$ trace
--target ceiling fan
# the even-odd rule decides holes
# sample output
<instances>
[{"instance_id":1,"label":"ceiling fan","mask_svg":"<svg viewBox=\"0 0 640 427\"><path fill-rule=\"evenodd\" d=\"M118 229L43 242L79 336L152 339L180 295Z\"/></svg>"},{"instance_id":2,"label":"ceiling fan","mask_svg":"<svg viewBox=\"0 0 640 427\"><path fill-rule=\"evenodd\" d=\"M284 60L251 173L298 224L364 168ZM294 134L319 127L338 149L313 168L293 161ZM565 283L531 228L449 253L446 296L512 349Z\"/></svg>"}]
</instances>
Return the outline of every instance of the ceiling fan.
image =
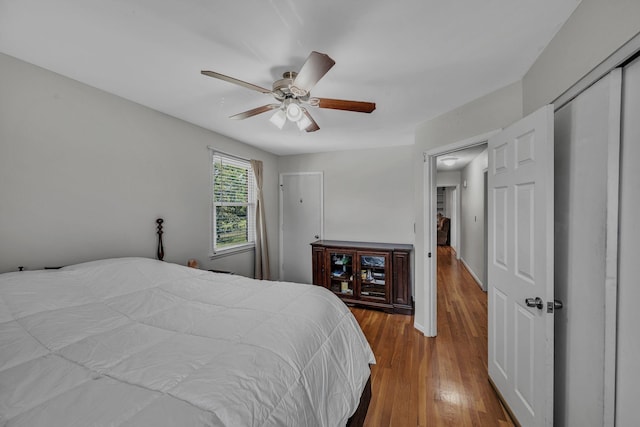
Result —
<instances>
[{"instance_id":1,"label":"ceiling fan","mask_svg":"<svg viewBox=\"0 0 640 427\"><path fill-rule=\"evenodd\" d=\"M369 113L375 110L375 103L358 101L311 97L310 91L325 74L332 68L336 62L327 55L312 50L299 72L290 71L283 73L283 78L274 82L271 90L231 77L216 72L203 70L201 74L219 79L242 86L249 89L273 96L279 103L265 105L231 116L230 119L245 119L272 110L277 110L270 120L281 130L287 120L295 122L300 130L311 132L318 131L319 127L305 106Z\"/></svg>"}]
</instances>

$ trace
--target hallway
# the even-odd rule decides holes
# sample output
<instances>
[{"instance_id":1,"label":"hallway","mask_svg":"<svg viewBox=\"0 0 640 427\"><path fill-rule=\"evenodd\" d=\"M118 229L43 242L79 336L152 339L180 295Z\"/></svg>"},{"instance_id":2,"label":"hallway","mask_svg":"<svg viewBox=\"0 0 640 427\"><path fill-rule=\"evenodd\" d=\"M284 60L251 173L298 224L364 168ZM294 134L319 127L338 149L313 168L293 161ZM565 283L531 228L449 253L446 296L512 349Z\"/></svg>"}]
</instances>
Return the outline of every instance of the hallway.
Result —
<instances>
[{"instance_id":1,"label":"hallway","mask_svg":"<svg viewBox=\"0 0 640 427\"><path fill-rule=\"evenodd\" d=\"M365 425L371 427L396 426L400 427L475 426L512 426L509 416L505 412L488 380L487 367L487 297L469 273L455 257L453 250L447 246L439 246L438 251L438 337L427 338L413 328L413 317L356 308L351 309L371 344L378 363L372 367L372 398Z\"/></svg>"}]
</instances>

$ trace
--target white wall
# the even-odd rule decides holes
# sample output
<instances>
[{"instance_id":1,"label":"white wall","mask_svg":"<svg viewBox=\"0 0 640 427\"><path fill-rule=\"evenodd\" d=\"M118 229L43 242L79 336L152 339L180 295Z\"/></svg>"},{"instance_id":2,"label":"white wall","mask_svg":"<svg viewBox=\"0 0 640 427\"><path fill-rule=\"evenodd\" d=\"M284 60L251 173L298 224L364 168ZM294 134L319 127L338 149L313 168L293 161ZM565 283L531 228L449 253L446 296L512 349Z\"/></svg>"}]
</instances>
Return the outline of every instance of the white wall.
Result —
<instances>
[{"instance_id":1,"label":"white wall","mask_svg":"<svg viewBox=\"0 0 640 427\"><path fill-rule=\"evenodd\" d=\"M485 190L484 175L488 162L488 153L486 149L481 153L464 168L461 173L461 179L467 181L467 187L461 187L461 221L460 256L468 269L482 288L486 290L486 285L483 281L486 274L485 255L486 250L485 231L485 217L484 194Z\"/></svg>"},{"instance_id":2,"label":"white wall","mask_svg":"<svg viewBox=\"0 0 640 427\"><path fill-rule=\"evenodd\" d=\"M0 244L0 272L12 271L23 265L30 269L69 264L103 257L134 256L156 257L155 218L165 218L165 260L184 264L189 257L198 259L202 267L228 269L247 275L253 275L252 253L246 253L209 262L210 174L208 145L245 157L263 160L265 175L265 200L271 256L271 271L277 273L278 174L277 158L273 155L10 57L0 53Z\"/></svg>"},{"instance_id":3,"label":"white wall","mask_svg":"<svg viewBox=\"0 0 640 427\"><path fill-rule=\"evenodd\" d=\"M438 171L436 177L436 187L444 187L460 185L461 181L461 172L458 170L454 171Z\"/></svg>"},{"instance_id":4,"label":"white wall","mask_svg":"<svg viewBox=\"0 0 640 427\"><path fill-rule=\"evenodd\" d=\"M541 54L523 78L523 108L525 115L534 111L546 104L550 103L640 31L640 0L582 0L572 15Z\"/></svg>"},{"instance_id":5,"label":"white wall","mask_svg":"<svg viewBox=\"0 0 640 427\"><path fill-rule=\"evenodd\" d=\"M396 243L414 243L413 218L413 204L414 184L412 168L412 159L413 151L411 145L391 148L383 148L287 156L279 157L279 173L292 172L324 172L324 239Z\"/></svg>"},{"instance_id":6,"label":"white wall","mask_svg":"<svg viewBox=\"0 0 640 427\"><path fill-rule=\"evenodd\" d=\"M452 219L453 211L454 204L453 197L455 193L455 187L445 187L444 190L445 197L444 212L444 216L448 217Z\"/></svg>"}]
</instances>

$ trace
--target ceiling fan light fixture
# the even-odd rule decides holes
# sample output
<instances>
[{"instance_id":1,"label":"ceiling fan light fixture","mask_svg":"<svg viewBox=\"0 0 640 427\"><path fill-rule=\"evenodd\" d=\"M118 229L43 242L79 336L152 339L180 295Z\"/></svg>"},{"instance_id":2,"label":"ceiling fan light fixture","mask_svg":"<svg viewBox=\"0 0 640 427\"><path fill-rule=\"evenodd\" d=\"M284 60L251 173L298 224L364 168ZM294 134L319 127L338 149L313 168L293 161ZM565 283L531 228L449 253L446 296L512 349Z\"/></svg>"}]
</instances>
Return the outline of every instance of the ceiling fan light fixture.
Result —
<instances>
[{"instance_id":1,"label":"ceiling fan light fixture","mask_svg":"<svg viewBox=\"0 0 640 427\"><path fill-rule=\"evenodd\" d=\"M271 123L272 123L281 130L286 122L287 118L287 115L283 109L278 109L271 117L270 119Z\"/></svg>"},{"instance_id":2,"label":"ceiling fan light fixture","mask_svg":"<svg viewBox=\"0 0 640 427\"><path fill-rule=\"evenodd\" d=\"M300 131L306 130L312 123L310 119L305 115L303 114L302 116L296 123Z\"/></svg>"},{"instance_id":3,"label":"ceiling fan light fixture","mask_svg":"<svg viewBox=\"0 0 640 427\"><path fill-rule=\"evenodd\" d=\"M287 118L291 121L296 122L301 119L302 115L303 117L303 112L301 106L297 103L299 102L290 101L286 106L286 114Z\"/></svg>"}]
</instances>

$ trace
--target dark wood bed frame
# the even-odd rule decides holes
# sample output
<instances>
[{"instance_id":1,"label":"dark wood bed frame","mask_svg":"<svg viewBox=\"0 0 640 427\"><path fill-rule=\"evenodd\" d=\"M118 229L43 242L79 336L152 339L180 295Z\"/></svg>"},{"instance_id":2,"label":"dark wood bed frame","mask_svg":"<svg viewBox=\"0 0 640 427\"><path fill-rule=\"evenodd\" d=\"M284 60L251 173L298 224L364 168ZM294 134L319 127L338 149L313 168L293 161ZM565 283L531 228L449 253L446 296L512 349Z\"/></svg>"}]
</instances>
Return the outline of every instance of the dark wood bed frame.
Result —
<instances>
[{"instance_id":1,"label":"dark wood bed frame","mask_svg":"<svg viewBox=\"0 0 640 427\"><path fill-rule=\"evenodd\" d=\"M164 257L164 250L162 238L163 232L163 225L162 225L164 221L162 218L158 218L157 220L156 218L157 228L158 241L157 252L157 259L162 261Z\"/></svg>"},{"instance_id":2,"label":"dark wood bed frame","mask_svg":"<svg viewBox=\"0 0 640 427\"><path fill-rule=\"evenodd\" d=\"M346 427L362 427L364 423L372 395L371 388L371 378L370 376L361 395L359 404L356 410L347 422ZM156 255L158 259L162 261L164 257L164 249L162 237L163 233L163 224L164 220L161 218L156 219L157 229L156 233L158 237L157 251Z\"/></svg>"},{"instance_id":3,"label":"dark wood bed frame","mask_svg":"<svg viewBox=\"0 0 640 427\"><path fill-rule=\"evenodd\" d=\"M372 395L371 388L371 377L369 377L361 396L359 405L354 413L347 422L346 427L363 427Z\"/></svg>"}]
</instances>

